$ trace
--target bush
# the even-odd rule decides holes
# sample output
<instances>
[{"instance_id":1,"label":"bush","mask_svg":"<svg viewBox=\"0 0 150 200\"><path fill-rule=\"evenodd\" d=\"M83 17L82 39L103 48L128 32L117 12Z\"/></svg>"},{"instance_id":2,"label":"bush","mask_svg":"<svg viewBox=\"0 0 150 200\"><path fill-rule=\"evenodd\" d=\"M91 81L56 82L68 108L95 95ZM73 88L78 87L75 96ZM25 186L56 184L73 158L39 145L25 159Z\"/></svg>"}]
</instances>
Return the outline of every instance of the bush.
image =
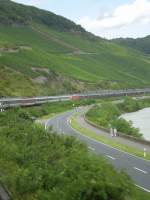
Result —
<instances>
[{"instance_id":1,"label":"bush","mask_svg":"<svg viewBox=\"0 0 150 200\"><path fill-rule=\"evenodd\" d=\"M141 109L141 105L140 105L139 101L135 100L130 97L127 97L125 98L123 103L119 104L118 105L121 110L125 112L133 112L138 110Z\"/></svg>"},{"instance_id":2,"label":"bush","mask_svg":"<svg viewBox=\"0 0 150 200\"><path fill-rule=\"evenodd\" d=\"M89 153L86 146L74 138L58 135L52 131L50 132L45 132L43 128L38 127L34 124L33 124L25 110L19 109L15 109L0 114L0 172L1 170L0 178L0 182L7 187L12 196L12 199L32 200L37 199L46 200L50 199L57 200L87 200L91 199L96 200L100 199L103 200L125 200L132 192L133 185L129 177L122 172L116 172L113 167L109 164L101 157Z\"/></svg>"},{"instance_id":3,"label":"bush","mask_svg":"<svg viewBox=\"0 0 150 200\"><path fill-rule=\"evenodd\" d=\"M97 105L92 108L87 114L87 116L88 118L93 120L94 118L94 122L95 121L100 125L105 127L109 127L109 125L113 119L118 117L120 114L120 112L116 105L115 105L111 103L103 103L99 106Z\"/></svg>"},{"instance_id":4,"label":"bush","mask_svg":"<svg viewBox=\"0 0 150 200\"><path fill-rule=\"evenodd\" d=\"M112 122L112 126L118 130L119 132L126 133L128 135L129 135L136 137L140 137L141 139L142 135L142 133L141 135L138 128L134 128L132 125L132 122L131 121L129 122L122 118L118 118L120 119L117 119Z\"/></svg>"},{"instance_id":5,"label":"bush","mask_svg":"<svg viewBox=\"0 0 150 200\"><path fill-rule=\"evenodd\" d=\"M111 126L121 132L125 134L134 136L135 137L142 138L142 134L140 134L139 129L135 128L132 126L132 122L128 122L125 120L119 117L124 110L129 111L129 110L132 111L140 107L141 104L136 101L131 99L127 97L125 100L125 102L117 105L107 102L108 103L103 103L99 106L97 105L90 109L86 115L88 119L100 126L108 128Z\"/></svg>"}]
</instances>

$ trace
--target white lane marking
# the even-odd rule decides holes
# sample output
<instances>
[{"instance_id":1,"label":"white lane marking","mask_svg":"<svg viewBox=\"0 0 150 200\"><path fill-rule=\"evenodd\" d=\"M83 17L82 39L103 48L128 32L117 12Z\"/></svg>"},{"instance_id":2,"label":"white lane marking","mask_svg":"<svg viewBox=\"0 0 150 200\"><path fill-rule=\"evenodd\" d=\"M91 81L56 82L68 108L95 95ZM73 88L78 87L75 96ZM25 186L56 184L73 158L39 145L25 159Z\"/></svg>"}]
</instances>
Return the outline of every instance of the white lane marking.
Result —
<instances>
[{"instance_id":1,"label":"white lane marking","mask_svg":"<svg viewBox=\"0 0 150 200\"><path fill-rule=\"evenodd\" d=\"M91 147L89 147L87 148L93 151L95 151L95 149Z\"/></svg>"},{"instance_id":2,"label":"white lane marking","mask_svg":"<svg viewBox=\"0 0 150 200\"><path fill-rule=\"evenodd\" d=\"M136 167L134 167L134 169L141 172L145 174L148 174L148 172L143 170Z\"/></svg>"},{"instance_id":3,"label":"white lane marking","mask_svg":"<svg viewBox=\"0 0 150 200\"><path fill-rule=\"evenodd\" d=\"M115 160L117 159L111 156L107 155L105 156L113 160Z\"/></svg>"},{"instance_id":4,"label":"white lane marking","mask_svg":"<svg viewBox=\"0 0 150 200\"><path fill-rule=\"evenodd\" d=\"M136 186L145 191L149 193L150 193L150 190L147 189L139 185L135 184Z\"/></svg>"},{"instance_id":5,"label":"white lane marking","mask_svg":"<svg viewBox=\"0 0 150 200\"><path fill-rule=\"evenodd\" d=\"M110 148L122 153L126 154L139 159L141 160L145 160L143 161L150 163L150 160L147 160L141 157L139 157L130 153L128 153L122 150L116 148L104 143L92 138L81 133L72 127L70 123L67 123L70 128L75 131L75 132L83 137L84 137L90 140L103 145Z\"/></svg>"},{"instance_id":6,"label":"white lane marking","mask_svg":"<svg viewBox=\"0 0 150 200\"><path fill-rule=\"evenodd\" d=\"M45 125L45 129L46 131L49 123L49 122L58 118L61 116L65 113L69 113L71 110L69 111L63 112L54 116L49 119L47 119L47 120L44 125Z\"/></svg>"},{"instance_id":7,"label":"white lane marking","mask_svg":"<svg viewBox=\"0 0 150 200\"><path fill-rule=\"evenodd\" d=\"M129 155L143 160L149 162L150 162L149 160L145 160L145 159L139 157L132 154L130 154L126 152L119 150L118 149L105 144L96 140L82 134L78 131L73 128L70 124L69 121L70 117L68 117L67 123L70 128L80 135L85 137L89 139L89 140L96 141L94 142L99 143L104 145L110 148L114 149L118 151ZM150 193L150 190L147 189L139 185L135 184L136 186L145 191L149 193Z\"/></svg>"}]
</instances>

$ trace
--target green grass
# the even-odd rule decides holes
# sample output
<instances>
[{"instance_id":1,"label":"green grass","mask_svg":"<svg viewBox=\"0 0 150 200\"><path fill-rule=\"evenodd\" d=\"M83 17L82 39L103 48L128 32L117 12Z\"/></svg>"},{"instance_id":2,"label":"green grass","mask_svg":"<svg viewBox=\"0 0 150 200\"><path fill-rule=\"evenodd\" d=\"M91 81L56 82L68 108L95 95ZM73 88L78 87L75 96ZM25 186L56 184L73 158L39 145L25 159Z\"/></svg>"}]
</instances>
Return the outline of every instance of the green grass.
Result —
<instances>
[{"instance_id":1,"label":"green grass","mask_svg":"<svg viewBox=\"0 0 150 200\"><path fill-rule=\"evenodd\" d=\"M5 95L17 96L20 95L32 96L36 90L36 95L45 95L65 93L79 92L87 89L91 90L96 88L113 89L135 87L149 87L150 83L150 57L126 47L123 47L107 40L95 36L85 31L84 29L70 21L54 14L29 7L22 6L9 1L1 3L1 10L0 21L1 25L0 30L0 67L4 67L5 74L7 74L6 83L0 82L1 93ZM20 76L20 81L14 81L6 68L10 68L18 73L17 77ZM24 81L26 88L29 87L29 93L25 89L23 93L17 87L17 85L21 85ZM37 82L37 78L41 77L47 80L43 83ZM11 48L17 48L19 52L10 52ZM7 81L13 84L13 92L8 83ZM18 49L23 46L29 47L29 49ZM26 75L26 80L22 77ZM29 80L28 85L30 86L27 86L27 80ZM49 70L46 73L45 69ZM8 80L10 76L10 82ZM37 69L36 71L32 69ZM8 88L6 92L6 87Z\"/></svg>"},{"instance_id":2,"label":"green grass","mask_svg":"<svg viewBox=\"0 0 150 200\"><path fill-rule=\"evenodd\" d=\"M34 30L30 27L8 27L0 26L0 47L5 47L11 48L11 46L20 46L24 45L32 48L29 50L20 50L19 52L13 53L1 52L0 67L5 66L23 74L28 77L33 85L31 96L36 88L36 87L33 81L37 76L43 76L47 78L47 83L43 84L37 84L38 88L37 95L49 94L53 94L58 88L61 93L67 92L84 90L86 88L92 89L98 87L109 88L148 87L150 83L149 77L150 75L150 63L147 62L145 57L137 53L120 46L99 38L89 38L83 34L78 34L66 32L59 32L50 28L40 25L34 25ZM33 68L45 68L49 69L50 74L40 71L33 71ZM81 51L86 53L85 54L77 55L72 53L77 49ZM15 96L18 94L16 86L14 86L14 91L13 95L10 89L8 93ZM5 95L5 90L1 87L4 93ZM25 93L28 97L28 94L25 90ZM94 54L86 54L87 53L96 53ZM5 73L9 74L6 69Z\"/></svg>"},{"instance_id":3,"label":"green grass","mask_svg":"<svg viewBox=\"0 0 150 200\"><path fill-rule=\"evenodd\" d=\"M94 132L86 128L85 128L78 124L78 122L76 120L77 114L71 117L71 126L82 134L94 139L103 143L109 145L118 149L132 154L143 158L143 151L139 150L140 149L133 148L133 147L122 144L115 141L110 140L107 138L103 136L98 135ZM150 160L150 153L147 153L146 158L144 159Z\"/></svg>"},{"instance_id":4,"label":"green grass","mask_svg":"<svg viewBox=\"0 0 150 200\"><path fill-rule=\"evenodd\" d=\"M118 44L121 44L123 46L129 47L134 49L138 51L140 51L144 54L150 54L150 36L145 36L147 37L134 39L130 38L128 38L122 39L124 38L116 39L112 40Z\"/></svg>"},{"instance_id":5,"label":"green grass","mask_svg":"<svg viewBox=\"0 0 150 200\"><path fill-rule=\"evenodd\" d=\"M137 187L135 187L133 198L129 199L126 200L149 200L150 198L150 193L147 192Z\"/></svg>"},{"instance_id":6,"label":"green grass","mask_svg":"<svg viewBox=\"0 0 150 200\"><path fill-rule=\"evenodd\" d=\"M64 112L60 112L58 113L53 113L40 117L39 119L43 120L46 119L50 119L57 116L58 115Z\"/></svg>"},{"instance_id":7,"label":"green grass","mask_svg":"<svg viewBox=\"0 0 150 200\"><path fill-rule=\"evenodd\" d=\"M39 106L30 107L22 108L23 109L31 115L29 116L32 116L36 118L48 118L50 115L50 117L54 115L59 114L66 111L73 109L75 107L87 105L93 104L92 103L95 101L91 100L81 100L77 101L67 101L63 102L63 101L44 104Z\"/></svg>"},{"instance_id":8,"label":"green grass","mask_svg":"<svg viewBox=\"0 0 150 200\"><path fill-rule=\"evenodd\" d=\"M82 134L94 139L103 143L119 149L123 151L127 152L140 157L143 157L143 152L142 152L137 149L114 142L107 139L105 137L96 135L97 134L93 132L88 129L82 127L77 123L76 118L77 114L71 118L71 125L74 129L78 131ZM135 187L133 192L133 196L129 198L126 199L128 200L149 200L150 196L150 193L147 192L137 187ZM147 154L147 157L144 159L150 160L150 154Z\"/></svg>"},{"instance_id":9,"label":"green grass","mask_svg":"<svg viewBox=\"0 0 150 200\"><path fill-rule=\"evenodd\" d=\"M5 186L11 195L11 199L21 200L49 199L63 200L92 199L106 199L119 200L124 200L132 194L134 189L134 185L128 176L123 172L118 172L103 158L97 155L92 155L84 144L72 137L57 134L50 130L50 132L46 132L42 127L33 123L30 114L33 113L28 110L18 108L9 110L0 114L0 172L0 185Z\"/></svg>"},{"instance_id":10,"label":"green grass","mask_svg":"<svg viewBox=\"0 0 150 200\"><path fill-rule=\"evenodd\" d=\"M118 117L125 113L135 112L142 109L150 106L150 99L136 100L135 100L130 97L124 97L124 99L122 103L116 103L118 104L111 102L103 102L100 104L95 104L91 109L90 108L86 114L86 118L95 125L100 128L104 128L109 129L111 125L112 128L116 128L118 132L141 139L144 139L144 137L140 130L134 127L132 122L130 122Z\"/></svg>"},{"instance_id":11,"label":"green grass","mask_svg":"<svg viewBox=\"0 0 150 200\"><path fill-rule=\"evenodd\" d=\"M18 74L16 71L9 68L4 67L0 67L0 96L35 96L40 89L41 88L34 84L33 84L31 80L25 75L21 74Z\"/></svg>"},{"instance_id":12,"label":"green grass","mask_svg":"<svg viewBox=\"0 0 150 200\"><path fill-rule=\"evenodd\" d=\"M20 199L25 200L29 199L33 200L38 199L52 199L73 200L86 198L89 194L89 190L92 191L90 199L95 199L95 195L101 195L97 197L104 200L107 195L109 199L128 200L149 200L150 195L138 188L134 187L128 176L122 172L116 172L112 166L103 158L99 156L90 153L85 145L73 138L62 136L55 134L51 131L47 133L39 126L35 125L31 119L31 116L41 117L47 113L53 114L72 107L72 103L77 104L74 106L79 106L79 102L58 102L60 103L46 104L41 106L24 109L20 108L9 110L0 114L0 148L1 152L0 157L0 171L2 172L0 176L0 184L3 184L7 188L11 195L12 199ZM91 103L89 101L81 101L80 105ZM115 185L113 185L115 180Z\"/></svg>"}]
</instances>

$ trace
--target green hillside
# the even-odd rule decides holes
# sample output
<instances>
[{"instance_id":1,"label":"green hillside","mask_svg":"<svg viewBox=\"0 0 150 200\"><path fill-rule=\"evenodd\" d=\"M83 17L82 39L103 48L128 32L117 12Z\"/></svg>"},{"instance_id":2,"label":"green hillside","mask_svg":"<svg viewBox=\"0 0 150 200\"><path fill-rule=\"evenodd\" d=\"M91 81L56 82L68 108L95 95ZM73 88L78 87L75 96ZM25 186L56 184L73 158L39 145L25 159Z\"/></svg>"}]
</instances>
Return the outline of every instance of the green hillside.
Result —
<instances>
[{"instance_id":1,"label":"green hillside","mask_svg":"<svg viewBox=\"0 0 150 200\"><path fill-rule=\"evenodd\" d=\"M3 71L0 74L0 96L18 96L22 95L26 96L43 95L58 94L62 93L79 92L85 90L99 88L112 88L147 87L150 85L150 58L138 52L95 36L87 32L81 27L72 22L71 21L47 11L40 10L36 8L14 3L8 0L0 0L0 71Z\"/></svg>"},{"instance_id":2,"label":"green hillside","mask_svg":"<svg viewBox=\"0 0 150 200\"><path fill-rule=\"evenodd\" d=\"M113 40L115 42L118 44L120 44L126 47L129 47L142 52L146 54L150 54L150 36L146 36L148 37L134 39L130 38L126 38L126 39L121 38Z\"/></svg>"}]
</instances>

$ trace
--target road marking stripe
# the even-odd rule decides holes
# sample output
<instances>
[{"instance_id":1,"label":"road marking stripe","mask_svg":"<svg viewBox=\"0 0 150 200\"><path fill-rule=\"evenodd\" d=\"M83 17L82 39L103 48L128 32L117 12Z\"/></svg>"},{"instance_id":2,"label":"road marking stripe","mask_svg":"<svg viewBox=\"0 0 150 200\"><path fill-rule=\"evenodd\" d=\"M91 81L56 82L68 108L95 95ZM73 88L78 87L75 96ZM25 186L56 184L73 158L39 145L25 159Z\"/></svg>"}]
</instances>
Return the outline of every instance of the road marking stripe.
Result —
<instances>
[{"instance_id":1,"label":"road marking stripe","mask_svg":"<svg viewBox=\"0 0 150 200\"><path fill-rule=\"evenodd\" d=\"M105 156L113 160L115 160L117 159L111 156L107 155Z\"/></svg>"},{"instance_id":2,"label":"road marking stripe","mask_svg":"<svg viewBox=\"0 0 150 200\"><path fill-rule=\"evenodd\" d=\"M140 159L145 161L150 162L150 161L140 157L134 155L123 151L119 150L116 148L110 146L104 143L98 141L89 137L82 134L71 126L69 122L71 121L67 120L67 123L70 128L80 135L89 139L89 140L96 141L94 142L102 144L108 147L116 150L129 155ZM135 184L137 187L149 193L150 193L150 190L147 189L139 185ZM52 121L50 120L55 119L59 116L56 116L54 117L47 121ZM72 118L70 116L69 115L68 119ZM60 113L59 117L61 115Z\"/></svg>"},{"instance_id":3,"label":"road marking stripe","mask_svg":"<svg viewBox=\"0 0 150 200\"><path fill-rule=\"evenodd\" d=\"M135 184L135 185L141 189L142 189L147 192L150 193L150 190L147 189L139 185Z\"/></svg>"},{"instance_id":4,"label":"road marking stripe","mask_svg":"<svg viewBox=\"0 0 150 200\"><path fill-rule=\"evenodd\" d=\"M61 116L63 115L61 114L68 113L73 110L69 110L71 111L65 111L61 113L59 113L52 117L46 120L45 124L44 122L45 127L45 131L47 129L49 122L58 118ZM53 126L52 124L51 126Z\"/></svg>"},{"instance_id":5,"label":"road marking stripe","mask_svg":"<svg viewBox=\"0 0 150 200\"><path fill-rule=\"evenodd\" d=\"M116 148L104 143L92 138L81 133L79 131L72 127L70 123L67 123L70 128L75 131L75 132L83 137L88 138L90 140L103 145L113 149L119 152L122 152L123 153L131 156L137 158L146 162L150 163L150 160L147 160L143 158L130 153L124 151Z\"/></svg>"},{"instance_id":6,"label":"road marking stripe","mask_svg":"<svg viewBox=\"0 0 150 200\"><path fill-rule=\"evenodd\" d=\"M95 151L95 149L91 147L89 147L87 148L93 151Z\"/></svg>"},{"instance_id":7,"label":"road marking stripe","mask_svg":"<svg viewBox=\"0 0 150 200\"><path fill-rule=\"evenodd\" d=\"M136 167L134 167L134 169L141 172L145 174L148 174L148 172L140 169Z\"/></svg>"}]
</instances>

